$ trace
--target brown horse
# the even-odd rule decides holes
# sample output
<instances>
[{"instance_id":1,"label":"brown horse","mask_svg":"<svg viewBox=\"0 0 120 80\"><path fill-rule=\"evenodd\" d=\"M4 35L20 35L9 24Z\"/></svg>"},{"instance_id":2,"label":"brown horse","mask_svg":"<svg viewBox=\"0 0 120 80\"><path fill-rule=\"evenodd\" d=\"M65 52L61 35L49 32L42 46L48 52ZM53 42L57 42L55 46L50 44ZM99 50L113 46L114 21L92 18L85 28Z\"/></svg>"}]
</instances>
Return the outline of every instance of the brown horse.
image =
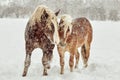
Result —
<instances>
[{"instance_id":1,"label":"brown horse","mask_svg":"<svg viewBox=\"0 0 120 80\"><path fill-rule=\"evenodd\" d=\"M29 20L26 27L25 34L26 51L26 55L24 67L23 76L26 76L28 69L29 65L30 67L31 59L32 51L36 48L41 48L43 52L42 63L44 67L43 75L47 75L47 69L50 68L49 62L51 61L53 52L54 44L55 43L59 43L59 38L57 28L58 28L58 24L56 15L58 15L59 11L55 13L51 10L45 6L41 5L39 6L38 6Z\"/></svg>"},{"instance_id":2,"label":"brown horse","mask_svg":"<svg viewBox=\"0 0 120 80\"><path fill-rule=\"evenodd\" d=\"M90 22L85 18L77 18L73 20L72 19L69 15L66 15L62 16L60 20L58 32L59 32L60 43L57 45L58 51L60 58L61 72L59 73L63 74L64 72L64 54L66 51L70 52L70 56L69 63L71 73L73 71L74 61L74 55L76 59L75 69L76 68L78 67L79 58L79 55L78 48L81 47L82 59L83 59L84 67L87 67L88 64L87 64L90 53L90 47L92 39L92 28Z\"/></svg>"}]
</instances>

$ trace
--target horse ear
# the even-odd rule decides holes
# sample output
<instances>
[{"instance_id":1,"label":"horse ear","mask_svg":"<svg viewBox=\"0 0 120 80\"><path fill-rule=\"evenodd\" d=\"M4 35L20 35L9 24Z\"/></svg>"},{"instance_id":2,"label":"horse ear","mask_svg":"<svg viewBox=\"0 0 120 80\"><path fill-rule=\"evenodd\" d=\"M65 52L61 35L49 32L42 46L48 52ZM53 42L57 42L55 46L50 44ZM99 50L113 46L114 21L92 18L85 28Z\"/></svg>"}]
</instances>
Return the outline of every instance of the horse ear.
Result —
<instances>
[{"instance_id":1,"label":"horse ear","mask_svg":"<svg viewBox=\"0 0 120 80\"><path fill-rule=\"evenodd\" d=\"M57 17L60 11L60 8L56 13L55 11L55 14Z\"/></svg>"},{"instance_id":2,"label":"horse ear","mask_svg":"<svg viewBox=\"0 0 120 80\"><path fill-rule=\"evenodd\" d=\"M45 9L43 13L45 18L47 19L49 15L48 14L46 11Z\"/></svg>"}]
</instances>

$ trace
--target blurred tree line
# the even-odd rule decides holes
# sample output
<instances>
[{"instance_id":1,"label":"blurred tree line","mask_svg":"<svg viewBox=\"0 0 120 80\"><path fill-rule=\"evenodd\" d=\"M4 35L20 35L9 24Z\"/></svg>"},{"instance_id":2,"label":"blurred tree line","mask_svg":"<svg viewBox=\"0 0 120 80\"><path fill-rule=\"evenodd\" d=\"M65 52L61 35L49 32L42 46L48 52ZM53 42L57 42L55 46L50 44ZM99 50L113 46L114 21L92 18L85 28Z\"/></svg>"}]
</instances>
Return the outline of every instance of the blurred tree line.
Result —
<instances>
[{"instance_id":1,"label":"blurred tree line","mask_svg":"<svg viewBox=\"0 0 120 80\"><path fill-rule=\"evenodd\" d=\"M120 0L8 0L8 1L7 5L0 4L0 18L28 18L33 12L38 5L45 5L49 7L54 11L58 11L56 10L61 9L60 15L61 14L70 14L73 18L80 17L86 17L92 20L111 20L116 21L120 20Z\"/></svg>"}]
</instances>

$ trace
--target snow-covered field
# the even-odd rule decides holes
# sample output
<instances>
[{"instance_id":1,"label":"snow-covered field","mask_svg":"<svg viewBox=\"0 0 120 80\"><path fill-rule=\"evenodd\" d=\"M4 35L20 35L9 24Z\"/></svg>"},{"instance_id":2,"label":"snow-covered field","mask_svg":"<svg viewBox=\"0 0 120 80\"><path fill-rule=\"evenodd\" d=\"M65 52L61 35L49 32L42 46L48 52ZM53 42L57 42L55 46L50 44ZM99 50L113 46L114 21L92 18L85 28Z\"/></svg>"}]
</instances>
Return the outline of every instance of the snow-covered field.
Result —
<instances>
[{"instance_id":1,"label":"snow-covered field","mask_svg":"<svg viewBox=\"0 0 120 80\"><path fill-rule=\"evenodd\" d=\"M41 62L42 54L43 56L41 49L37 49L33 51L32 60L31 66L30 67L28 71L28 75L26 77L22 77L22 73L23 71L25 54L24 43L24 32L27 21L27 19L0 19L0 80L120 80L120 22L114 22L108 21L104 22L96 21L91 21L92 27L93 25L94 38L92 44L91 50L91 54L89 60L89 64L88 68L84 69L82 68L82 64L81 60L80 60L78 69L74 69L73 73L69 71L69 67L68 63L69 55L70 54L66 53L65 58L65 73L62 75L58 74L60 73L59 58L56 47L54 50L54 55L53 60L51 65L51 69L48 72L49 75L48 76L44 76L42 75L43 71L43 67Z\"/></svg>"}]
</instances>

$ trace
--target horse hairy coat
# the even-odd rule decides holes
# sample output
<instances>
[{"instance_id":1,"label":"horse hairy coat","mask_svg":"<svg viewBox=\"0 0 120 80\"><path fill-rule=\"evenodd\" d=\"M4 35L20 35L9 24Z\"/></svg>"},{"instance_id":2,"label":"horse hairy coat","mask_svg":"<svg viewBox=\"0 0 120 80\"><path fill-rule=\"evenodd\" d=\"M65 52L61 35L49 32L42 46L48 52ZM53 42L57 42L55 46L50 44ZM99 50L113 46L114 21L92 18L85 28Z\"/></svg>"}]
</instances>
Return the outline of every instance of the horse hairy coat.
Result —
<instances>
[{"instance_id":1,"label":"horse hairy coat","mask_svg":"<svg viewBox=\"0 0 120 80\"><path fill-rule=\"evenodd\" d=\"M53 54L53 49L55 45L54 43L59 43L59 38L57 29L58 31L58 25L57 18L54 12L47 7L43 5L39 5L41 6L38 6L30 18L26 26L25 33L25 38L26 54L25 63L24 67L23 76L26 76L27 72L31 62L31 58L32 52L35 48L39 48L42 49L43 52L42 63L44 67L43 75L47 75L48 73L47 74L47 69L50 68L50 64L49 62L51 61Z\"/></svg>"},{"instance_id":2,"label":"horse hairy coat","mask_svg":"<svg viewBox=\"0 0 120 80\"><path fill-rule=\"evenodd\" d=\"M89 21L85 18L84 17L80 18L73 19L70 21L66 21L71 19L69 19L70 17L69 15L65 16L62 16L60 20L58 32L59 32L60 43L57 45L58 51L60 58L61 72L59 73L63 74L64 72L64 54L67 50L70 54L70 58L69 61L70 71L73 71L74 61L74 57L76 58L76 62L75 67L76 68L78 67L79 55L78 48L81 47L82 59L83 59L84 67L87 67L88 63L87 64L90 53L90 47L92 40L92 27Z\"/></svg>"}]
</instances>

